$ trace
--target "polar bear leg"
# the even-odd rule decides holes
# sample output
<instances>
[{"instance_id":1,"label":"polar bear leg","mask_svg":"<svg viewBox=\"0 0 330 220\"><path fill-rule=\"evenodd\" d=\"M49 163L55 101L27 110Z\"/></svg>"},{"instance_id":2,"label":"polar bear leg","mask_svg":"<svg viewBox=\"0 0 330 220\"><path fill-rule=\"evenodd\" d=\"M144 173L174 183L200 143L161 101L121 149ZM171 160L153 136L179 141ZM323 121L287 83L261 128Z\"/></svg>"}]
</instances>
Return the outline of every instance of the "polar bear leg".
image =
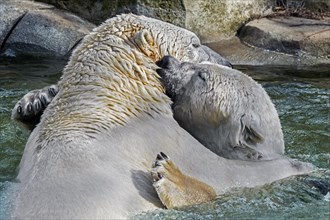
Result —
<instances>
[{"instance_id":1,"label":"polar bear leg","mask_svg":"<svg viewBox=\"0 0 330 220\"><path fill-rule=\"evenodd\" d=\"M29 92L20 99L16 104L12 111L12 119L20 122L29 129L32 130L40 120L41 115L48 105L53 99L55 97L59 90L57 85L51 85L38 90L34 90Z\"/></svg>"},{"instance_id":2,"label":"polar bear leg","mask_svg":"<svg viewBox=\"0 0 330 220\"><path fill-rule=\"evenodd\" d=\"M153 179L153 185L156 190L161 201L167 208L178 207L190 205L198 204L212 200L216 198L216 193L212 187L192 177L183 174L169 158L168 156L161 152L162 153L158 154L156 159L152 166L151 174Z\"/></svg>"}]
</instances>

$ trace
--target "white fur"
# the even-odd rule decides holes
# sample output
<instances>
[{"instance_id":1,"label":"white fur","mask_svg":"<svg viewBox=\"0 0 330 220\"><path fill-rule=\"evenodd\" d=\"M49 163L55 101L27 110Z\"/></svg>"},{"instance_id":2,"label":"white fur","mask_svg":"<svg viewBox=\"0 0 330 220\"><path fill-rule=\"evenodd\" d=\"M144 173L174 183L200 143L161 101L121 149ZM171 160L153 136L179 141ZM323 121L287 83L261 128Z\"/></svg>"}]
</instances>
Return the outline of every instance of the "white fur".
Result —
<instances>
[{"instance_id":1,"label":"white fur","mask_svg":"<svg viewBox=\"0 0 330 220\"><path fill-rule=\"evenodd\" d=\"M178 123L201 142L201 143L220 156L232 159L255 160L269 160L282 157L284 156L284 142L282 130L279 118L276 110L272 102L264 89L250 77L239 71L220 65L208 62L202 62L201 64L185 63L179 63L172 58L170 65L163 69L165 86L173 92L175 96L175 100L173 106L174 116Z\"/></svg>"},{"instance_id":2,"label":"white fur","mask_svg":"<svg viewBox=\"0 0 330 220\"><path fill-rule=\"evenodd\" d=\"M74 52L70 61L63 72L63 76L59 84L60 91L45 111L40 123L32 133L25 148L18 176L21 186L14 207L13 218L68 219L105 219L126 218L142 212L158 208L162 206L153 187L150 172L151 163L155 158L158 152L162 151L169 155L182 171L201 180L214 187L219 195L233 187L254 186L308 171L305 165L294 166L286 159L256 164L242 161L230 161L219 157L204 147L176 123L171 114L170 101L164 94L155 71L154 59L165 54L174 55L181 60L200 60L199 53L190 48L190 41L199 39L190 32L166 23L152 19L130 15L124 15L110 19L86 37ZM141 30L146 32L141 35Z\"/></svg>"}]
</instances>

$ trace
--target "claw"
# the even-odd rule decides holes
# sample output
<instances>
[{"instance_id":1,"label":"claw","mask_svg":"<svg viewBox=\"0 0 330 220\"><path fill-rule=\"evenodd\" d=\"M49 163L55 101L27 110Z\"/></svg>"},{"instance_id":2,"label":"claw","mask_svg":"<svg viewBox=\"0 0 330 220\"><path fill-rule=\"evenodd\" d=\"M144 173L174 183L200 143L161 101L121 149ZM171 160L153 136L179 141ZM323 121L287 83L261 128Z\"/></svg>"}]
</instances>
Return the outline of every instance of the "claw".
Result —
<instances>
[{"instance_id":1,"label":"claw","mask_svg":"<svg viewBox=\"0 0 330 220\"><path fill-rule=\"evenodd\" d=\"M41 101L46 107L47 103L47 98L43 95L41 95L40 98Z\"/></svg>"},{"instance_id":2,"label":"claw","mask_svg":"<svg viewBox=\"0 0 330 220\"><path fill-rule=\"evenodd\" d=\"M20 114L22 113L22 108L23 107L19 106L17 108L17 113Z\"/></svg>"},{"instance_id":3,"label":"claw","mask_svg":"<svg viewBox=\"0 0 330 220\"><path fill-rule=\"evenodd\" d=\"M161 166L161 165L157 160L154 165L154 167Z\"/></svg>"},{"instance_id":4,"label":"claw","mask_svg":"<svg viewBox=\"0 0 330 220\"><path fill-rule=\"evenodd\" d=\"M28 112L32 112L32 104L30 102L27 106L27 110Z\"/></svg>"},{"instance_id":5,"label":"claw","mask_svg":"<svg viewBox=\"0 0 330 220\"><path fill-rule=\"evenodd\" d=\"M35 102L37 103L35 105L36 111L38 111L39 112L41 108L41 104L39 100Z\"/></svg>"},{"instance_id":6,"label":"claw","mask_svg":"<svg viewBox=\"0 0 330 220\"><path fill-rule=\"evenodd\" d=\"M159 160L163 160L163 157L159 154L158 153L156 159Z\"/></svg>"},{"instance_id":7,"label":"claw","mask_svg":"<svg viewBox=\"0 0 330 220\"><path fill-rule=\"evenodd\" d=\"M51 94L54 98L56 96L56 92L54 88L48 88L48 90L49 94Z\"/></svg>"},{"instance_id":8,"label":"claw","mask_svg":"<svg viewBox=\"0 0 330 220\"><path fill-rule=\"evenodd\" d=\"M160 152L161 156L166 160L168 159L168 156L162 152Z\"/></svg>"}]
</instances>

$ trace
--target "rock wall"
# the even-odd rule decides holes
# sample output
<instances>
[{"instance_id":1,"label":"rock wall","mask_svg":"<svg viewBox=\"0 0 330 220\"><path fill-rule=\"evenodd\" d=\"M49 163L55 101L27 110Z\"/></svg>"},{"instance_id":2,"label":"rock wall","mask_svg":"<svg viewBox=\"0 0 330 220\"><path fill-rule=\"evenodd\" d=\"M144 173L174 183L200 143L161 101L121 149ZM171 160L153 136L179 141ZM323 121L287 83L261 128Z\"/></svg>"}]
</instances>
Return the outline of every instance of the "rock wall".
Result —
<instances>
[{"instance_id":1,"label":"rock wall","mask_svg":"<svg viewBox=\"0 0 330 220\"><path fill-rule=\"evenodd\" d=\"M233 36L239 27L253 16L261 16L271 12L271 8L275 0L94 0L66 0L38 0L40 1L55 5L56 7L68 10L96 24L100 23L108 18L120 13L131 13L148 16L160 19L188 29L198 34L204 42L216 41L220 39Z\"/></svg>"},{"instance_id":2,"label":"rock wall","mask_svg":"<svg viewBox=\"0 0 330 220\"><path fill-rule=\"evenodd\" d=\"M330 0L83 0L37 0L48 3L60 8L68 10L84 18L97 25L108 18L120 13L131 13L148 16L172 23L179 26L184 27L196 33L201 38L203 42L213 42L228 38L233 37L241 26L250 20L269 14L276 5L285 4L288 8L289 6L298 7L307 7L315 11L329 11L330 5Z\"/></svg>"},{"instance_id":3,"label":"rock wall","mask_svg":"<svg viewBox=\"0 0 330 220\"><path fill-rule=\"evenodd\" d=\"M182 0L82 0L38 0L41 2L52 4L58 8L65 9L74 13L84 18L97 25L109 18L121 13L132 13L140 15L145 15L151 17L157 18L161 20L169 22L182 27L185 25L185 9Z\"/></svg>"}]
</instances>

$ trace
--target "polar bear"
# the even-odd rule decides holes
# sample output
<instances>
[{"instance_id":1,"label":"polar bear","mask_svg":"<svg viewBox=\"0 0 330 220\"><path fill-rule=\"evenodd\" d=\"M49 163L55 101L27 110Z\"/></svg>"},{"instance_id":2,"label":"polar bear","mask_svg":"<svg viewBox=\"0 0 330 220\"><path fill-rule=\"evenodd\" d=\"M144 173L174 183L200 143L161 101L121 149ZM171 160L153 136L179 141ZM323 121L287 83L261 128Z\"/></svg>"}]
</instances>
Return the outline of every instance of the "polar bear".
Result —
<instances>
[{"instance_id":1,"label":"polar bear","mask_svg":"<svg viewBox=\"0 0 330 220\"><path fill-rule=\"evenodd\" d=\"M162 68L157 71L162 77L163 84L167 88L167 92L172 98L174 102L173 107L174 117L184 129L185 129L204 145L216 154L230 159L253 160L268 160L283 157L284 151L284 143L282 130L279 118L276 110L270 98L260 84L259 84L250 77L237 70L228 68L224 66L210 63L195 64L187 62L180 62L172 56L166 56L161 60L157 62Z\"/></svg>"},{"instance_id":2,"label":"polar bear","mask_svg":"<svg viewBox=\"0 0 330 220\"><path fill-rule=\"evenodd\" d=\"M102 32L104 35L117 36L129 46L134 48L143 53L146 58L155 62L166 55L171 55L182 61L188 61L196 63L204 61L208 61L220 64L225 66L232 67L230 62L206 46L202 45L199 38L193 33L189 31L161 21L131 14L127 14L117 18L110 19L103 25L97 29L92 33L95 38L99 36L98 32ZM12 118L29 130L32 130L39 123L41 115L48 105L59 91L58 85L53 85L40 89L31 91L24 96L21 100L17 102L12 112ZM121 58L122 60L126 59L127 65L130 65L131 56ZM137 62L144 62L142 59ZM134 71L135 66L131 67ZM114 52L119 49L113 49Z\"/></svg>"},{"instance_id":3,"label":"polar bear","mask_svg":"<svg viewBox=\"0 0 330 220\"><path fill-rule=\"evenodd\" d=\"M199 62L218 58L215 54L210 57L200 45L197 36L188 31L154 19L132 15L122 15L108 20L85 37L73 53L58 84L58 92L43 113L39 123L32 132L27 142L20 164L17 178L20 185L17 195L13 199L13 218L65 219L109 219L128 218L144 211L153 210L163 206L152 184L153 180L149 172L155 173L161 178L158 187L167 189L173 179L169 178L172 174L161 169L156 171L150 166L156 155L161 151L166 152L180 169L179 179L189 180L184 185L198 182L211 193L221 194L235 187L251 187L271 182L283 178L308 172L312 169L310 165L284 158L271 161L262 161L257 164L251 162L230 160L220 157L207 149L186 131L174 120L171 107L171 101L165 93L156 70L155 61L166 54L174 56L182 61ZM196 192L206 192L197 187Z\"/></svg>"}]
</instances>

